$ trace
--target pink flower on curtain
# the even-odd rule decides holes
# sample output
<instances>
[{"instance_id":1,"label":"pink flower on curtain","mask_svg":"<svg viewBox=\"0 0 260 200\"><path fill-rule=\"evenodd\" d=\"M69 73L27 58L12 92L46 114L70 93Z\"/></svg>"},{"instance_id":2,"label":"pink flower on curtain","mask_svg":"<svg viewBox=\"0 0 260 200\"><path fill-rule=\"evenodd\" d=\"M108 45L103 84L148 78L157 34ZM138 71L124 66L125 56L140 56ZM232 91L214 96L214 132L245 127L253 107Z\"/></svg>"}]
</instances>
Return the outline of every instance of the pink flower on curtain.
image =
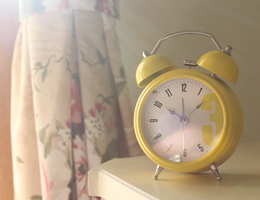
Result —
<instances>
[{"instance_id":1,"label":"pink flower on curtain","mask_svg":"<svg viewBox=\"0 0 260 200\"><path fill-rule=\"evenodd\" d=\"M92 108L89 110L89 114L93 117L95 118L96 116L96 112L97 110L98 114L102 114L103 117L105 115L106 107L102 105L102 103L97 100L95 102L95 111L94 108Z\"/></svg>"},{"instance_id":2,"label":"pink flower on curtain","mask_svg":"<svg viewBox=\"0 0 260 200\"><path fill-rule=\"evenodd\" d=\"M88 179L87 175L88 169L88 163L86 158L87 156L84 148L81 148L75 143L79 142L79 138L77 136L74 142L73 140L73 147L75 158L75 163L74 161L75 168L75 172L77 183L78 194L78 198L79 198L85 194L86 195L88 195L87 187Z\"/></svg>"},{"instance_id":3,"label":"pink flower on curtain","mask_svg":"<svg viewBox=\"0 0 260 200\"><path fill-rule=\"evenodd\" d=\"M108 3L109 5L108 1L109 2L108 0L96 0L94 9L98 11L107 13L112 15L112 13L110 9Z\"/></svg>"},{"instance_id":4,"label":"pink flower on curtain","mask_svg":"<svg viewBox=\"0 0 260 200\"><path fill-rule=\"evenodd\" d=\"M44 177L45 184L46 190L46 200L52 200L52 195L50 193L51 189L52 190L54 182L53 184L53 181L49 182L48 181L47 172L44 167L43 163L41 163L42 168Z\"/></svg>"},{"instance_id":5,"label":"pink flower on curtain","mask_svg":"<svg viewBox=\"0 0 260 200\"><path fill-rule=\"evenodd\" d=\"M98 101L96 99L95 104L95 109L100 113L103 109L103 108L102 104Z\"/></svg>"},{"instance_id":6,"label":"pink flower on curtain","mask_svg":"<svg viewBox=\"0 0 260 200\"><path fill-rule=\"evenodd\" d=\"M71 90L71 103L72 101L71 110L71 127L72 135L78 134L81 138L85 131L84 128L83 117L82 104L80 88L79 82L75 80L72 81Z\"/></svg>"},{"instance_id":7,"label":"pink flower on curtain","mask_svg":"<svg viewBox=\"0 0 260 200\"><path fill-rule=\"evenodd\" d=\"M58 7L58 11L59 10L69 9L68 0L63 0L59 3Z\"/></svg>"},{"instance_id":8,"label":"pink flower on curtain","mask_svg":"<svg viewBox=\"0 0 260 200\"><path fill-rule=\"evenodd\" d=\"M94 118L96 117L96 114L94 109L92 108L89 110L89 114Z\"/></svg>"},{"instance_id":9,"label":"pink flower on curtain","mask_svg":"<svg viewBox=\"0 0 260 200\"><path fill-rule=\"evenodd\" d=\"M71 108L71 121L77 124L81 123L82 121L82 104L81 99L79 86L77 81L75 80L73 80L71 90L72 105Z\"/></svg>"},{"instance_id":10,"label":"pink flower on curtain","mask_svg":"<svg viewBox=\"0 0 260 200\"><path fill-rule=\"evenodd\" d=\"M66 126L70 129L71 129L71 122L69 118L67 121L65 121Z\"/></svg>"},{"instance_id":11,"label":"pink flower on curtain","mask_svg":"<svg viewBox=\"0 0 260 200\"><path fill-rule=\"evenodd\" d=\"M106 129L109 134L116 128L117 128L117 123L114 121L113 117L109 117L111 118L107 120L105 124Z\"/></svg>"}]
</instances>

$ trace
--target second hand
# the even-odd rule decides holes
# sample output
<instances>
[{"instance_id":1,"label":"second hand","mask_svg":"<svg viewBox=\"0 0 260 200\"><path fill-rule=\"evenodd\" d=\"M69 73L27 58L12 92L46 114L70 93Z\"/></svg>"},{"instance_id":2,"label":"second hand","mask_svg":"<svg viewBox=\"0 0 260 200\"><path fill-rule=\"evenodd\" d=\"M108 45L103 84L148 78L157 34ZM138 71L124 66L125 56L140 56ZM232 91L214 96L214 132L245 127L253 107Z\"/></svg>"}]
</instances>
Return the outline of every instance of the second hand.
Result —
<instances>
[{"instance_id":1,"label":"second hand","mask_svg":"<svg viewBox=\"0 0 260 200\"><path fill-rule=\"evenodd\" d=\"M180 125L182 125L183 142L183 157L187 157L187 153L186 142L186 137L185 128L185 124L182 124L185 122L186 123L184 119L185 117L185 111L184 102L184 98L182 98L182 117L181 122L184 122Z\"/></svg>"}]
</instances>

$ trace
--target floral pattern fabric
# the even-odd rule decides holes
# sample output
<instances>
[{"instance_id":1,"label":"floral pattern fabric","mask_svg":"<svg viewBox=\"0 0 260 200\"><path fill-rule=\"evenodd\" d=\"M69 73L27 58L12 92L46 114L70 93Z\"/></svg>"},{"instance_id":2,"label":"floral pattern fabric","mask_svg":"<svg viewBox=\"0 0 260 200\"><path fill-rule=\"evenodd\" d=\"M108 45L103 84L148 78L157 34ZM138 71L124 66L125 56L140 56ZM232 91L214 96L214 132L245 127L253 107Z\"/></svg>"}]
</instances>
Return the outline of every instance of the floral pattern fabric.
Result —
<instances>
[{"instance_id":1,"label":"floral pattern fabric","mask_svg":"<svg viewBox=\"0 0 260 200\"><path fill-rule=\"evenodd\" d=\"M41 12L47 12L71 9L83 10L94 11L102 12L117 18L119 16L118 7L118 0L19 0L20 19L24 19L30 15Z\"/></svg>"},{"instance_id":2,"label":"floral pattern fabric","mask_svg":"<svg viewBox=\"0 0 260 200\"><path fill-rule=\"evenodd\" d=\"M37 200L41 199L52 200L70 200L91 199L88 194L87 171L93 167L113 158L121 156L135 156L140 155L141 151L134 135L132 119L133 115L127 91L126 82L115 31L115 18L106 12L99 12L101 8L106 10L110 7L104 3L109 1L89 1L90 4L103 2L96 11L80 9L62 9L56 12L36 12L21 20L21 24L16 42L13 60L12 73L11 122L14 181L15 200L26 199ZM28 0L22 2L32 5L28 9L34 8L41 4L46 10L56 10L52 5L67 6L74 2L75 7L81 1L32 1Z\"/></svg>"}]
</instances>

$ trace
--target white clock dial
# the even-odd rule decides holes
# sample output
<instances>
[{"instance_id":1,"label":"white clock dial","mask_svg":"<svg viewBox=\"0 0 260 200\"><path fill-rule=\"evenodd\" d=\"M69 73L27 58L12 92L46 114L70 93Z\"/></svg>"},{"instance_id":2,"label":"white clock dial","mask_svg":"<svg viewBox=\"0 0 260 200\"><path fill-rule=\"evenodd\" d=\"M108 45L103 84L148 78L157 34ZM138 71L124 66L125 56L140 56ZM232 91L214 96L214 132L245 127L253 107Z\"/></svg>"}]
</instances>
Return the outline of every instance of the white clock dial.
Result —
<instances>
[{"instance_id":1,"label":"white clock dial","mask_svg":"<svg viewBox=\"0 0 260 200\"><path fill-rule=\"evenodd\" d=\"M176 162L187 162L196 160L208 154L214 147L217 143L223 127L223 113L222 108L216 96L210 88L204 84L196 80L185 78L178 78L166 82L157 87L149 96L146 101L142 113L142 129L146 140L153 150L159 155L169 160Z\"/></svg>"}]
</instances>

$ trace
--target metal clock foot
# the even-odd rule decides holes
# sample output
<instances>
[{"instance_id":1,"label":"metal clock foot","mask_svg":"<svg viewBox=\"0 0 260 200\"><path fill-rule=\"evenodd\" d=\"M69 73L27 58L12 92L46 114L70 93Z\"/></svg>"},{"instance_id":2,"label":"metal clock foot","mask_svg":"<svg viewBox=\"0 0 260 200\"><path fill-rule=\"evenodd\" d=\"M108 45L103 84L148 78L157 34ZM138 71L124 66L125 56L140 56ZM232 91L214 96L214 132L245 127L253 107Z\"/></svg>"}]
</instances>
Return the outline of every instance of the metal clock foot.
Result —
<instances>
[{"instance_id":1,"label":"metal clock foot","mask_svg":"<svg viewBox=\"0 0 260 200\"><path fill-rule=\"evenodd\" d=\"M159 165L158 165L156 169L155 174L153 176L154 180L157 180L159 175L164 168Z\"/></svg>"},{"instance_id":2,"label":"metal clock foot","mask_svg":"<svg viewBox=\"0 0 260 200\"><path fill-rule=\"evenodd\" d=\"M222 179L222 178L219 173L217 166L216 166L214 162L211 166L210 164L210 168L213 173L214 173L217 178L217 180L221 181Z\"/></svg>"}]
</instances>

